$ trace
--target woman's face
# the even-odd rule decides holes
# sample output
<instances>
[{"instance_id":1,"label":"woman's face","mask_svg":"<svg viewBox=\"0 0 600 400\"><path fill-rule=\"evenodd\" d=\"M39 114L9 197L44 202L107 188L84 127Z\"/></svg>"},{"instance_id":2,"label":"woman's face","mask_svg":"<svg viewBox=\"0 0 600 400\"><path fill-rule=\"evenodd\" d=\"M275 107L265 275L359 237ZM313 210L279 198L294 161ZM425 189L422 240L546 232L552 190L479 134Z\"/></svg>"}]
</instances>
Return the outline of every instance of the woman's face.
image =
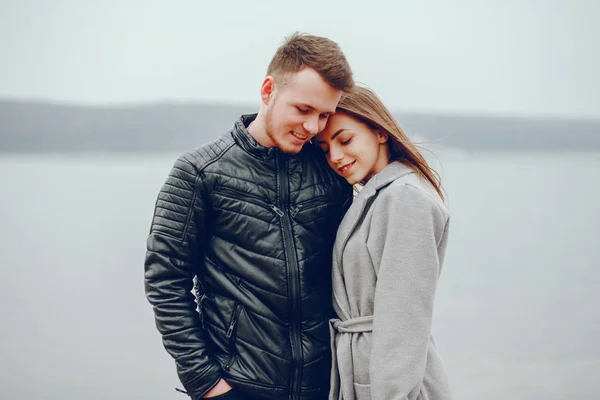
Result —
<instances>
[{"instance_id":1,"label":"woman's face","mask_svg":"<svg viewBox=\"0 0 600 400\"><path fill-rule=\"evenodd\" d=\"M323 151L331 168L338 174L346 179L350 184L365 183L374 175L381 171L389 162L389 153L387 145L388 135L378 130L374 130L359 120L343 112L338 112L330 117L324 130L316 136L317 143Z\"/></svg>"}]
</instances>

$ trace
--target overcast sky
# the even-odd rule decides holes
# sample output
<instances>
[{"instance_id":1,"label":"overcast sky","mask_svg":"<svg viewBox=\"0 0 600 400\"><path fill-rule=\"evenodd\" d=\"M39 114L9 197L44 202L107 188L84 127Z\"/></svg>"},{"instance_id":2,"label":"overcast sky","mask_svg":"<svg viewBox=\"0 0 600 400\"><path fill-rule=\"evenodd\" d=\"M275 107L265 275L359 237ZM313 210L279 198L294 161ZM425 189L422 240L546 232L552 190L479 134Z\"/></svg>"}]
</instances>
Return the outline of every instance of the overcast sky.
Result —
<instances>
[{"instance_id":1,"label":"overcast sky","mask_svg":"<svg viewBox=\"0 0 600 400\"><path fill-rule=\"evenodd\" d=\"M190 0L0 0L0 96L53 100L72 103L123 103L165 100L196 100L243 103L258 103L259 87L272 54L286 35L296 30L327 36L338 42L347 56L358 80L374 88L394 110L527 114L600 118L600 0L518 0L328 1Z\"/></svg>"}]
</instances>

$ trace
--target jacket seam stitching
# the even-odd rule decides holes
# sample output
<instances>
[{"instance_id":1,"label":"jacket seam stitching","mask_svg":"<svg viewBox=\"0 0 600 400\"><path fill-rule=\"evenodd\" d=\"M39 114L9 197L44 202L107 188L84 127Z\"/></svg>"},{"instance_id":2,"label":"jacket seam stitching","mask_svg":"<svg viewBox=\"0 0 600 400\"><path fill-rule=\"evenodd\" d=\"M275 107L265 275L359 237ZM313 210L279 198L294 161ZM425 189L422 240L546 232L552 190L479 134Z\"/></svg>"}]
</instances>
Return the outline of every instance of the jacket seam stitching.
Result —
<instances>
[{"instance_id":1,"label":"jacket seam stitching","mask_svg":"<svg viewBox=\"0 0 600 400\"><path fill-rule=\"evenodd\" d=\"M281 361L286 362L290 362L289 358L282 357L272 352L247 341L242 334L241 336L239 331L238 331L234 342L241 342L245 344L269 355ZM217 329L226 333L228 327L223 328L213 323L209 320L206 321L213 327Z\"/></svg>"},{"instance_id":2,"label":"jacket seam stitching","mask_svg":"<svg viewBox=\"0 0 600 400\"><path fill-rule=\"evenodd\" d=\"M205 164L204 164L198 168L198 173L202 172L209 166L221 159L232 147L236 145L236 143L235 142L231 142L223 149L222 149L221 153L216 155L213 159L207 160Z\"/></svg>"},{"instance_id":3,"label":"jacket seam stitching","mask_svg":"<svg viewBox=\"0 0 600 400\"><path fill-rule=\"evenodd\" d=\"M193 195L189 212L188 213L186 224L183 230L181 240L184 244L186 235L187 237L188 230L191 224L192 217L194 212L194 206L198 196L198 184L200 180L200 175L203 170L210 165L211 165L223 157L227 152L235 143L230 143L219 155L202 166L196 169L196 173L194 181L194 186ZM185 159L188 163L192 162L186 158Z\"/></svg>"},{"instance_id":4,"label":"jacket seam stitching","mask_svg":"<svg viewBox=\"0 0 600 400\"><path fill-rule=\"evenodd\" d=\"M234 179L245 182L246 183L252 184L267 190L272 191L274 191L273 190L263 186L259 185L255 182L250 181L245 179L238 176L232 176L221 172L211 171L207 171L206 174L211 174L223 176L229 178Z\"/></svg>"},{"instance_id":5,"label":"jacket seam stitching","mask_svg":"<svg viewBox=\"0 0 600 400\"><path fill-rule=\"evenodd\" d=\"M270 224L273 220L265 220L255 216L245 213L240 212L238 211L212 205L212 208L216 210L224 211L225 212L229 212L233 213L237 215L242 215L246 217L261 221L262 222ZM238 201L241 203L247 204L251 204L253 203L245 202L242 200Z\"/></svg>"},{"instance_id":6,"label":"jacket seam stitching","mask_svg":"<svg viewBox=\"0 0 600 400\"><path fill-rule=\"evenodd\" d=\"M194 213L194 209L197 197L197 190L194 190L191 202L190 209L188 212L187 219L185 226L183 230L181 239L183 243L184 242L188 232L188 230L191 224L192 217ZM196 188L197 187L200 175L199 176L199 172L195 177L194 184L194 188Z\"/></svg>"}]
</instances>

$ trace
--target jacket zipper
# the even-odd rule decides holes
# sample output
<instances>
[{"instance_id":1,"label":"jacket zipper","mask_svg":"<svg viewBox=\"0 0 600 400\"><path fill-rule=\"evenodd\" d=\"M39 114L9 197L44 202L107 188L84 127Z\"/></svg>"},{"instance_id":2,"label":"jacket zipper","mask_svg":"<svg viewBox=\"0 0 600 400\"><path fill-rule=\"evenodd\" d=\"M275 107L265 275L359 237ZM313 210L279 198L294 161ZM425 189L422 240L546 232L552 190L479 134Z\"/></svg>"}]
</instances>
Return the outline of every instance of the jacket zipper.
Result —
<instances>
[{"instance_id":1,"label":"jacket zipper","mask_svg":"<svg viewBox=\"0 0 600 400\"><path fill-rule=\"evenodd\" d=\"M225 187L221 187L216 191L226 197L235 200L240 200L245 198L245 201L261 207L270 209L274 211L279 217L283 217L283 212L275 205L269 203L263 199L255 195L250 194L233 190Z\"/></svg>"},{"instance_id":2,"label":"jacket zipper","mask_svg":"<svg viewBox=\"0 0 600 400\"><path fill-rule=\"evenodd\" d=\"M296 206L291 212L291 217L295 217L301 209L305 209L306 210L312 208L313 206L317 206L325 203L322 202L323 199L327 198L327 196L318 196L320 197L313 198L300 203L296 205Z\"/></svg>"},{"instance_id":3,"label":"jacket zipper","mask_svg":"<svg viewBox=\"0 0 600 400\"><path fill-rule=\"evenodd\" d=\"M229 340L228 345L229 345L230 357L226 364L223 367L224 370L228 370L233 362L234 358L233 350L234 346L235 338L234 334L236 325L241 311L241 305L237 302L227 331L226 336Z\"/></svg>"},{"instance_id":4,"label":"jacket zipper","mask_svg":"<svg viewBox=\"0 0 600 400\"><path fill-rule=\"evenodd\" d=\"M300 397L299 386L301 375L302 358L300 338L300 328L298 318L300 314L301 306L299 288L299 274L297 258L292 244L293 238L290 215L286 214L280 210L278 214L281 218L283 229L285 254L287 254L290 293L289 306L291 324L292 366L291 392L290 399L292 400ZM286 206L289 200L288 195L288 180L285 160L279 151L277 154L277 167L279 176L278 189L278 199L280 208L286 209Z\"/></svg>"}]
</instances>

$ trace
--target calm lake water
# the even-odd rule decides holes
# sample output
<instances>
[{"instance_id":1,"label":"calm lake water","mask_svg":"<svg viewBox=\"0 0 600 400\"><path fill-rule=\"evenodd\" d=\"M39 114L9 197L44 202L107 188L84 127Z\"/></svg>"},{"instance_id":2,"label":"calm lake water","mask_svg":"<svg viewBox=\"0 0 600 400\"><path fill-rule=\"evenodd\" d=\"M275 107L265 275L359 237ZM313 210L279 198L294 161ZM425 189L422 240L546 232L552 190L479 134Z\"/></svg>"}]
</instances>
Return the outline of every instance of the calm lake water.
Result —
<instances>
[{"instance_id":1,"label":"calm lake water","mask_svg":"<svg viewBox=\"0 0 600 400\"><path fill-rule=\"evenodd\" d=\"M600 395L600 308L597 294L600 289L600 153L438 153L452 216L449 247L436 302L434 333L447 367L456 400L598 399ZM0 156L0 249L3 263L0 272L0 399L143 399L147 400L186 399L173 389L180 386L172 360L163 349L143 287L143 263L146 238L156 195L176 156L172 154L136 155Z\"/></svg>"}]
</instances>

